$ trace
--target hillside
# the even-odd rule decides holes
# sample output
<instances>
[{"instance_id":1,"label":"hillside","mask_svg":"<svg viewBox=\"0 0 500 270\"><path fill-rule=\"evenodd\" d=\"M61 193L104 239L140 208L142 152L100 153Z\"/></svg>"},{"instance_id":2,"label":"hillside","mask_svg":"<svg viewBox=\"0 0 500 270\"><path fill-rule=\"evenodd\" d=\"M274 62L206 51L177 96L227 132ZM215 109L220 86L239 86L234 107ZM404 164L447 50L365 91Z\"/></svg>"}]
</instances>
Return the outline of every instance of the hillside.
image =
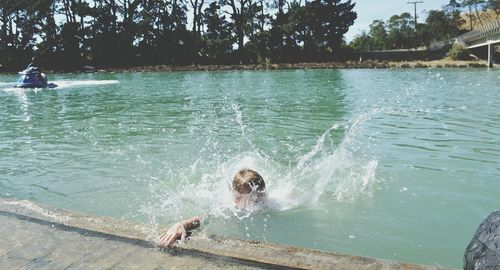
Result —
<instances>
[{"instance_id":1,"label":"hillside","mask_svg":"<svg viewBox=\"0 0 500 270\"><path fill-rule=\"evenodd\" d=\"M495 12L494 10L490 10L479 12L479 16L478 17L476 13L473 9L472 15L467 12L462 14L462 18L464 21L460 28L464 30L470 31L471 29L471 20L472 22L472 29L476 29L495 21L500 20L500 15L499 11Z\"/></svg>"}]
</instances>

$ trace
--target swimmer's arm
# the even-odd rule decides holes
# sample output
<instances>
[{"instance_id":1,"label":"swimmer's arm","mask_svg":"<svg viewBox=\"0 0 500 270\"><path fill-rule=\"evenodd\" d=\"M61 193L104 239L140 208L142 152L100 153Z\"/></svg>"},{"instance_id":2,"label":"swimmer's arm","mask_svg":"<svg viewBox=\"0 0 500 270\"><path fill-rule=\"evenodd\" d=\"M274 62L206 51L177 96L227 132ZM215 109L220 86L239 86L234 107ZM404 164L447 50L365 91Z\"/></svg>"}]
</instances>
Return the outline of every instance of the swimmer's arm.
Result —
<instances>
[{"instance_id":1,"label":"swimmer's arm","mask_svg":"<svg viewBox=\"0 0 500 270\"><path fill-rule=\"evenodd\" d=\"M188 232L195 229L199 228L201 223L201 219L199 216L195 216L182 222L184 229Z\"/></svg>"},{"instance_id":2,"label":"swimmer's arm","mask_svg":"<svg viewBox=\"0 0 500 270\"><path fill-rule=\"evenodd\" d=\"M167 247L173 244L177 240L182 240L186 238L188 232L197 228L200 226L201 218L198 216L196 216L191 218L175 224L168 231L164 232L160 235L160 240L158 245L163 247Z\"/></svg>"}]
</instances>

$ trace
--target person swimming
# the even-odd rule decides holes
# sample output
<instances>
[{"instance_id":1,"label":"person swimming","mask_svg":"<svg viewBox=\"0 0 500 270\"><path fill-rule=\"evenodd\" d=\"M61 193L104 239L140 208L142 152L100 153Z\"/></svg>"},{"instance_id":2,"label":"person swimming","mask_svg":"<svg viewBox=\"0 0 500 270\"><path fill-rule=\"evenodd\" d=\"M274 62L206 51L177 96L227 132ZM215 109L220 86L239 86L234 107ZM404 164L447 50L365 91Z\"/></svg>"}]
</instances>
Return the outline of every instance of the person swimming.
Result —
<instances>
[{"instance_id":1,"label":"person swimming","mask_svg":"<svg viewBox=\"0 0 500 270\"><path fill-rule=\"evenodd\" d=\"M265 182L261 175L255 171L248 169L242 169L235 174L232 183L234 206L239 209L244 209L262 203L267 200L267 194ZM182 240L186 238L189 232L199 227L200 227L202 219L200 216L195 216L186 220L176 223L168 230L160 234L160 238L158 245L162 247L169 247L178 240Z\"/></svg>"}]
</instances>

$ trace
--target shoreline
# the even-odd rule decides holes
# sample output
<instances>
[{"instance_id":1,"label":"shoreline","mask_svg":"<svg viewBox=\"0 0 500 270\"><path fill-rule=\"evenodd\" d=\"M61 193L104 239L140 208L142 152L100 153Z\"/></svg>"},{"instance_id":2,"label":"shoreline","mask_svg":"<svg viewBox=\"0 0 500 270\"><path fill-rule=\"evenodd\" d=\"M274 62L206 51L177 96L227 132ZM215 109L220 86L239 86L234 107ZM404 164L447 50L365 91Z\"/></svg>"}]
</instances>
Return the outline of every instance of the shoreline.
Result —
<instances>
[{"instance_id":1,"label":"shoreline","mask_svg":"<svg viewBox=\"0 0 500 270\"><path fill-rule=\"evenodd\" d=\"M329 62L286 63L272 64L253 64L231 65L189 65L183 66L161 65L138 66L132 67L98 68L92 68L84 70L68 71L44 70L45 73L51 74L60 73L64 74L73 73L119 73L142 72L165 72L188 71L239 71L262 70L296 70L319 69L395 69L418 68L487 68L487 62L483 60L469 61L463 61L446 59L432 60L392 61L367 60L361 61ZM17 74L17 72L0 72L0 74ZM494 68L500 67L500 64L495 64Z\"/></svg>"},{"instance_id":2,"label":"shoreline","mask_svg":"<svg viewBox=\"0 0 500 270\"><path fill-rule=\"evenodd\" d=\"M476 61L457 61L445 59L440 60L420 61L388 61L368 60L360 61L330 62L287 63L273 64L264 65L260 64L232 65L193 65L181 66L159 65L118 68L111 68L97 69L93 71L86 71L89 72L114 73L120 72L122 73L133 72L162 72L185 71L237 71L260 70L295 70L318 69L377 69L422 68L487 68L487 62L482 60Z\"/></svg>"}]
</instances>

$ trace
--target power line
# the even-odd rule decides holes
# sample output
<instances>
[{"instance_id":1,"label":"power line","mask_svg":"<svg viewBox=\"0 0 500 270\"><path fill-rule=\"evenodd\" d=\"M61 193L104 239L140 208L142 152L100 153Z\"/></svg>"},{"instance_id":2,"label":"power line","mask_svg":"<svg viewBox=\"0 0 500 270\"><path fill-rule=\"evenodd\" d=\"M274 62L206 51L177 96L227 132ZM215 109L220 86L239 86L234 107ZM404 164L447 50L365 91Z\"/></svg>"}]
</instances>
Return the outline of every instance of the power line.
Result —
<instances>
[{"instance_id":1,"label":"power line","mask_svg":"<svg viewBox=\"0 0 500 270\"><path fill-rule=\"evenodd\" d=\"M414 15L415 33L415 49L417 49L418 45L418 40L417 23L417 9L416 11L417 4L423 3L423 1L408 1L407 4L413 4L414 6Z\"/></svg>"}]
</instances>

